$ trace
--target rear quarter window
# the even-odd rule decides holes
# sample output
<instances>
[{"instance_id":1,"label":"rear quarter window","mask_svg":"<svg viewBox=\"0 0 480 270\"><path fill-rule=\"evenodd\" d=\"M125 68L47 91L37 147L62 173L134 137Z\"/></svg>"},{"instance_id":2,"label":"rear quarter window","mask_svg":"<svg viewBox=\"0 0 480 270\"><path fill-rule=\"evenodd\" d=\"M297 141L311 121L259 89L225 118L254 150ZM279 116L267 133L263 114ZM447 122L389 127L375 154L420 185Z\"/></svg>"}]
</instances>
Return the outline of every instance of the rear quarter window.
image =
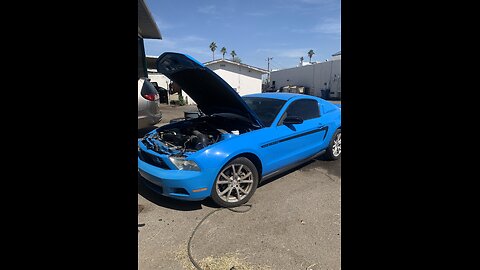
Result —
<instances>
[{"instance_id":1,"label":"rear quarter window","mask_svg":"<svg viewBox=\"0 0 480 270\"><path fill-rule=\"evenodd\" d=\"M322 113L328 113L337 109L339 108L335 105L328 102L323 102L322 105Z\"/></svg>"}]
</instances>

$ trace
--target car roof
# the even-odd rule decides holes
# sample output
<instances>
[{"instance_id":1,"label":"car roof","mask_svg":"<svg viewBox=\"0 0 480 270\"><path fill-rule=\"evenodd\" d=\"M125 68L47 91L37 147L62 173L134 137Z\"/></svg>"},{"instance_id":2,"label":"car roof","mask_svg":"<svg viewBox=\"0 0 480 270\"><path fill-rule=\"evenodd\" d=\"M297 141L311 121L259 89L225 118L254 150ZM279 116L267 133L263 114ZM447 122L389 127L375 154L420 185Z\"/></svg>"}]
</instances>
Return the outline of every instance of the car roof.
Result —
<instances>
[{"instance_id":1,"label":"car roof","mask_svg":"<svg viewBox=\"0 0 480 270\"><path fill-rule=\"evenodd\" d=\"M270 98L284 100L289 100L289 99L297 97L302 98L308 98L317 99L317 97L312 96L308 95L292 93L271 92L270 92L268 93L260 93L245 95L241 97L251 97Z\"/></svg>"}]
</instances>

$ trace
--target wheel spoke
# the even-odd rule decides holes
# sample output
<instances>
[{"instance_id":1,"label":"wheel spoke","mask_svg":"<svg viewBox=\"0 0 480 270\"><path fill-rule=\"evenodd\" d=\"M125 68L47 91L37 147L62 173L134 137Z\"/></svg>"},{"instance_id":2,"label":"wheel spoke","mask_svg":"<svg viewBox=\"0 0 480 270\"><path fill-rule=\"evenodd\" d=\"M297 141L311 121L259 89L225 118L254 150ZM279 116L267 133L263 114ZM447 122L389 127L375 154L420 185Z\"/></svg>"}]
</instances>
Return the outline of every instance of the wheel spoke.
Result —
<instances>
[{"instance_id":1,"label":"wheel spoke","mask_svg":"<svg viewBox=\"0 0 480 270\"><path fill-rule=\"evenodd\" d=\"M219 193L219 196L221 196L225 194L226 192L231 191L232 187L227 187L226 189Z\"/></svg>"},{"instance_id":2,"label":"wheel spoke","mask_svg":"<svg viewBox=\"0 0 480 270\"><path fill-rule=\"evenodd\" d=\"M233 177L236 173L237 174L235 170L235 169L234 165L230 166L232 167L233 175L232 173Z\"/></svg>"},{"instance_id":3,"label":"wheel spoke","mask_svg":"<svg viewBox=\"0 0 480 270\"><path fill-rule=\"evenodd\" d=\"M238 189L246 195L247 195L247 193L243 188L239 186Z\"/></svg>"},{"instance_id":4,"label":"wheel spoke","mask_svg":"<svg viewBox=\"0 0 480 270\"><path fill-rule=\"evenodd\" d=\"M233 188L234 187L230 188L228 193L226 197L226 201L228 202L233 189Z\"/></svg>"},{"instance_id":5,"label":"wheel spoke","mask_svg":"<svg viewBox=\"0 0 480 270\"><path fill-rule=\"evenodd\" d=\"M238 201L240 201L240 193L238 187L234 188L236 189L237 197Z\"/></svg>"},{"instance_id":6,"label":"wheel spoke","mask_svg":"<svg viewBox=\"0 0 480 270\"><path fill-rule=\"evenodd\" d=\"M217 183L218 184L227 184L231 182L227 180L227 181L218 180Z\"/></svg>"},{"instance_id":7,"label":"wheel spoke","mask_svg":"<svg viewBox=\"0 0 480 270\"><path fill-rule=\"evenodd\" d=\"M240 178L240 180L243 180L250 176L252 173L253 172L248 172L247 174Z\"/></svg>"},{"instance_id":8,"label":"wheel spoke","mask_svg":"<svg viewBox=\"0 0 480 270\"><path fill-rule=\"evenodd\" d=\"M222 171L221 176L227 180L230 180L230 177L226 176Z\"/></svg>"},{"instance_id":9,"label":"wheel spoke","mask_svg":"<svg viewBox=\"0 0 480 270\"><path fill-rule=\"evenodd\" d=\"M253 183L253 180L245 179L247 180L240 180L239 183Z\"/></svg>"},{"instance_id":10,"label":"wheel spoke","mask_svg":"<svg viewBox=\"0 0 480 270\"><path fill-rule=\"evenodd\" d=\"M237 174L240 174L242 169L244 165L242 164L241 164L237 172Z\"/></svg>"}]
</instances>

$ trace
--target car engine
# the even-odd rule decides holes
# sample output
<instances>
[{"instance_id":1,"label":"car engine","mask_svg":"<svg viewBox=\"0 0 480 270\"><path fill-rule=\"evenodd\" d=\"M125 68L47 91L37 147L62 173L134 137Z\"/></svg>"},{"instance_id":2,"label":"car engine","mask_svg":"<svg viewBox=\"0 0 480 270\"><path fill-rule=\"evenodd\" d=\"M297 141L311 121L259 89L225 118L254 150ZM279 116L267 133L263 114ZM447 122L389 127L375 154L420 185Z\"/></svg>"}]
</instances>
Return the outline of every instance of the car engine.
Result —
<instances>
[{"instance_id":1,"label":"car engine","mask_svg":"<svg viewBox=\"0 0 480 270\"><path fill-rule=\"evenodd\" d=\"M219 141L222 132L219 130L205 128L195 127L190 127L188 128L175 128L169 129L165 131L158 132L158 138L162 141L170 146L183 148L186 150L199 150L209 145Z\"/></svg>"},{"instance_id":2,"label":"car engine","mask_svg":"<svg viewBox=\"0 0 480 270\"><path fill-rule=\"evenodd\" d=\"M173 152L179 151L184 152L194 152L202 149L210 145L229 138L248 132L252 130L248 125L233 121L228 121L222 118L206 117L201 118L198 118L171 124L158 128L155 133L145 136L144 141L148 138L148 140L146 141L157 140L163 143ZM159 150L159 147L153 147L154 150Z\"/></svg>"}]
</instances>

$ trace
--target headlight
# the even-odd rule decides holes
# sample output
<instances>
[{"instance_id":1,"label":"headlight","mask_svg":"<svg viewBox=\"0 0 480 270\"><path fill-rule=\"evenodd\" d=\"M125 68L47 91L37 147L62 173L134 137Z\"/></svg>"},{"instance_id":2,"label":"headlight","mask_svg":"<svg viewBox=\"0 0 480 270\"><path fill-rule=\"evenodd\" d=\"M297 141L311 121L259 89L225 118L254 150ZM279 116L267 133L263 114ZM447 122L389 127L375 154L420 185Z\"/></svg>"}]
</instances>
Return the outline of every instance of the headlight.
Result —
<instances>
[{"instance_id":1,"label":"headlight","mask_svg":"<svg viewBox=\"0 0 480 270\"><path fill-rule=\"evenodd\" d=\"M200 169L196 163L194 161L190 160L185 160L185 157L170 156L169 158L172 163L176 166L178 170L201 171L200 170Z\"/></svg>"}]
</instances>

